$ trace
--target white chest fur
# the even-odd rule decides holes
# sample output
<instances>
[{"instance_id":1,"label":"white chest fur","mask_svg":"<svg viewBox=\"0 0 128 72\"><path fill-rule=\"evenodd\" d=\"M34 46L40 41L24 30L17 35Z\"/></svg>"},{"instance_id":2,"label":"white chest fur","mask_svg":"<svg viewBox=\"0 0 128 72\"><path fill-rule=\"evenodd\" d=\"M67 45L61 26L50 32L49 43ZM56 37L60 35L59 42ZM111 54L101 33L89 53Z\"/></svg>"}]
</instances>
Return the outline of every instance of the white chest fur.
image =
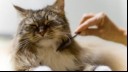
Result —
<instances>
[{"instance_id":1,"label":"white chest fur","mask_svg":"<svg viewBox=\"0 0 128 72\"><path fill-rule=\"evenodd\" d=\"M64 71L68 69L73 70L78 68L74 61L76 60L75 56L71 54L71 53L67 51L63 52L57 52L56 49L57 49L55 45L56 42L51 40L50 41L46 40L48 41L43 41L39 44L43 47L42 48L38 48L39 58L40 58L42 63L45 65L50 67L51 69L52 67L52 70L58 71L62 70L60 71Z\"/></svg>"}]
</instances>

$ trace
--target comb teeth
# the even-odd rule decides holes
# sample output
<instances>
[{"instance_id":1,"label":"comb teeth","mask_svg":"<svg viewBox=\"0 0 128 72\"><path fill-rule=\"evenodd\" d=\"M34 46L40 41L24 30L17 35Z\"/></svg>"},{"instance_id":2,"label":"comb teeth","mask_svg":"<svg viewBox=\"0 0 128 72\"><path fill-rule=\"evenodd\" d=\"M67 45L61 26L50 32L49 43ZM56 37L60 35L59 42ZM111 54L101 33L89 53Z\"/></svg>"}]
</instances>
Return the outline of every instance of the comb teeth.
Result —
<instances>
[{"instance_id":1,"label":"comb teeth","mask_svg":"<svg viewBox=\"0 0 128 72\"><path fill-rule=\"evenodd\" d=\"M79 34L75 34L71 39L73 39L77 37L78 35Z\"/></svg>"}]
</instances>

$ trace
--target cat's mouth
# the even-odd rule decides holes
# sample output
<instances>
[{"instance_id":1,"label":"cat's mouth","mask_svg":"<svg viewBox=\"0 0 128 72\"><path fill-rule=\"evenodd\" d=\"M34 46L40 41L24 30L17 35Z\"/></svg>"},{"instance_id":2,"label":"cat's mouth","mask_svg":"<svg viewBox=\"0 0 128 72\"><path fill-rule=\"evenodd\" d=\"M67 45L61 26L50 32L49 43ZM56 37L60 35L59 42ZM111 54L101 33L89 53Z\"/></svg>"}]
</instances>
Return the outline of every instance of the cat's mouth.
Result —
<instances>
[{"instance_id":1,"label":"cat's mouth","mask_svg":"<svg viewBox=\"0 0 128 72\"><path fill-rule=\"evenodd\" d=\"M62 42L58 48L57 51L61 51L71 44L73 39L76 37L77 37L78 34L77 34L73 36L69 36L67 40Z\"/></svg>"}]
</instances>

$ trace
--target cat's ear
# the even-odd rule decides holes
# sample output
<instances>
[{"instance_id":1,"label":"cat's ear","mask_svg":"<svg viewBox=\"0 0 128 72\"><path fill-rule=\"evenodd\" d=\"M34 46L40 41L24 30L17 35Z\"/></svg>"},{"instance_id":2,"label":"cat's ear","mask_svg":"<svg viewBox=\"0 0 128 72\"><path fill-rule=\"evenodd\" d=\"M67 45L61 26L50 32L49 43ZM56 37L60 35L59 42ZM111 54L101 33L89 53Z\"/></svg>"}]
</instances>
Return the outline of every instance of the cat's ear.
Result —
<instances>
[{"instance_id":1,"label":"cat's ear","mask_svg":"<svg viewBox=\"0 0 128 72\"><path fill-rule=\"evenodd\" d=\"M18 6L14 5L14 8L19 12L21 16L27 16L28 12L29 11Z\"/></svg>"},{"instance_id":2,"label":"cat's ear","mask_svg":"<svg viewBox=\"0 0 128 72\"><path fill-rule=\"evenodd\" d=\"M56 0L55 4L54 2L54 6L60 13L64 13L65 4L65 0Z\"/></svg>"}]
</instances>

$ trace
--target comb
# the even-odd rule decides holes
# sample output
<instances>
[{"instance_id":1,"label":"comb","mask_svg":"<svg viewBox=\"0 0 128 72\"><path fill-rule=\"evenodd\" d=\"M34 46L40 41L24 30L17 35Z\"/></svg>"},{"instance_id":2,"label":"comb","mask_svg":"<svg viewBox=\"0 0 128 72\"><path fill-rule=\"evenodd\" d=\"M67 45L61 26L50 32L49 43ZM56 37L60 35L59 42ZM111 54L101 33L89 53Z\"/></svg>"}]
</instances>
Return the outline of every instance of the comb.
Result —
<instances>
[{"instance_id":1,"label":"comb","mask_svg":"<svg viewBox=\"0 0 128 72\"><path fill-rule=\"evenodd\" d=\"M70 45L72 41L72 39L76 38L78 35L79 34L75 34L75 35L71 37L66 41L62 43L64 44L61 44L57 50L57 51L61 51L66 47Z\"/></svg>"}]
</instances>

